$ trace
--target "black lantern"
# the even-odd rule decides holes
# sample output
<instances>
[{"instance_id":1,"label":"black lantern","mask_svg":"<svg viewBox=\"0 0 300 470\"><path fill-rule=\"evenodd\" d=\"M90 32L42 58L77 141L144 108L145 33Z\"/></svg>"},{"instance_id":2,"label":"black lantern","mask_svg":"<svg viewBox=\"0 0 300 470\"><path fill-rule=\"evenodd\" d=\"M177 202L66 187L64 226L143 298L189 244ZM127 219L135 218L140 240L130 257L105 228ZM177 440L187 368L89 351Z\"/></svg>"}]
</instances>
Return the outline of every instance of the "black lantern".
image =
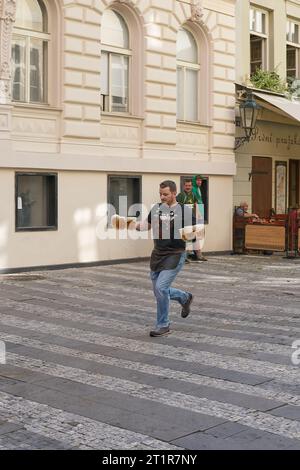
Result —
<instances>
[{"instance_id":1,"label":"black lantern","mask_svg":"<svg viewBox=\"0 0 300 470\"><path fill-rule=\"evenodd\" d=\"M249 142L252 135L256 127L256 123L258 115L258 113L261 108L254 99L251 91L247 91L246 100L241 103L239 107L240 111L241 126L244 130L245 136L236 138L236 144L235 149L239 148L245 142Z\"/></svg>"}]
</instances>

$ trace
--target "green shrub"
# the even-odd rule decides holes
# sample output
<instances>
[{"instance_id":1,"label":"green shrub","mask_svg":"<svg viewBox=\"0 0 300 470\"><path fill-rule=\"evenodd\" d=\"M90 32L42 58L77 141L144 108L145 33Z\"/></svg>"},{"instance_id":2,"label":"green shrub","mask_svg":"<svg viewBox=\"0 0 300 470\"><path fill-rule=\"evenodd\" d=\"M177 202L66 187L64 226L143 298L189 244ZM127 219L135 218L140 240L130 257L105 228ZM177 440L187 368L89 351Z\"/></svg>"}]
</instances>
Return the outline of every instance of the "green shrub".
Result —
<instances>
[{"instance_id":1,"label":"green shrub","mask_svg":"<svg viewBox=\"0 0 300 470\"><path fill-rule=\"evenodd\" d=\"M259 68L250 76L250 81L255 88L267 90L279 93L286 93L286 84L279 76L276 71L266 71Z\"/></svg>"}]
</instances>

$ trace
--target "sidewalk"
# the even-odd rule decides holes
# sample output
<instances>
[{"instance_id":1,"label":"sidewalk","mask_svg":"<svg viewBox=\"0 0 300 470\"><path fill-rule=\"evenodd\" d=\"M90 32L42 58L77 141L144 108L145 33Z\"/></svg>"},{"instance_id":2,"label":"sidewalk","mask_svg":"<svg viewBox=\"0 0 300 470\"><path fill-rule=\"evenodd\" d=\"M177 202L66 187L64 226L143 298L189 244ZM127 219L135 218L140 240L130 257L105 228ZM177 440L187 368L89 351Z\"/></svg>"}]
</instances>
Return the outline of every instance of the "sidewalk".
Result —
<instances>
[{"instance_id":1,"label":"sidewalk","mask_svg":"<svg viewBox=\"0 0 300 470\"><path fill-rule=\"evenodd\" d=\"M180 307L174 303L171 308L172 334L161 338L149 338L149 332L155 321L155 304L149 279L148 264L144 262L109 266L28 273L0 276L0 339L6 345L6 364L0 365L0 449L222 449L300 449L300 366L292 365L292 343L300 338L300 260L286 260L279 256L211 256L208 262L187 264L175 283L193 292L195 298L191 315L185 320L180 317Z\"/></svg>"}]
</instances>

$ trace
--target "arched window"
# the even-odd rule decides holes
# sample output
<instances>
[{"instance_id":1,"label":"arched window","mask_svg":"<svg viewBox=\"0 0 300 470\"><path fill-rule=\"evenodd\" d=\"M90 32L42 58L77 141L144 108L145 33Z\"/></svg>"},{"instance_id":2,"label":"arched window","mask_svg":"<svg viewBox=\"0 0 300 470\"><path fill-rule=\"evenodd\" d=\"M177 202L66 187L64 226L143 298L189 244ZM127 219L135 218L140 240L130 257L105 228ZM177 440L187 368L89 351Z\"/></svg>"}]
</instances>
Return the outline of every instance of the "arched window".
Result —
<instances>
[{"instance_id":1,"label":"arched window","mask_svg":"<svg viewBox=\"0 0 300 470\"><path fill-rule=\"evenodd\" d=\"M20 102L45 103L47 100L47 66L48 44L50 36L48 33L48 24L46 10L44 4L39 0L17 0L16 19L14 28L12 44L12 100Z\"/></svg>"},{"instance_id":2,"label":"arched window","mask_svg":"<svg viewBox=\"0 0 300 470\"><path fill-rule=\"evenodd\" d=\"M119 13L109 9L104 12L102 19L102 26L101 41L102 45L101 60L101 100L102 110L108 112L114 112L123 113L129 112L129 96L128 88L130 59L131 53L129 41L129 31L124 19Z\"/></svg>"},{"instance_id":3,"label":"arched window","mask_svg":"<svg viewBox=\"0 0 300 470\"><path fill-rule=\"evenodd\" d=\"M185 121L199 121L199 114L198 110L199 106L198 100L199 80L199 72L200 70L198 48L196 42L192 34L187 30L182 28L178 31L177 44L177 119Z\"/></svg>"}]
</instances>

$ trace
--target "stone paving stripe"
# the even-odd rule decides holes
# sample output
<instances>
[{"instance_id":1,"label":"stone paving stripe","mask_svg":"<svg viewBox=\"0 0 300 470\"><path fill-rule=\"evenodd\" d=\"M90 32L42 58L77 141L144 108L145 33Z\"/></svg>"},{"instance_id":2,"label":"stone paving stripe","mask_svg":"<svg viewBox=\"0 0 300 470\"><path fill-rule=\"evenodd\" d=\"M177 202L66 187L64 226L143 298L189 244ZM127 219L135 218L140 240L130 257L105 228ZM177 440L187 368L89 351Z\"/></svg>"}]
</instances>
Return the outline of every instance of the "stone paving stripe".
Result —
<instances>
[{"instance_id":1,"label":"stone paving stripe","mask_svg":"<svg viewBox=\"0 0 300 470\"><path fill-rule=\"evenodd\" d=\"M35 304L17 305L13 302L7 302L3 301L1 307L8 306L17 310L29 312L33 314L38 312L40 316L43 312L47 317L64 319L88 325L97 325L103 327L121 329L123 331L131 332L133 329L135 334L144 334L145 328L131 325L128 321L124 320L104 319L92 314L88 312L84 313L77 313L73 311L34 305ZM282 345L246 340L238 340L234 338L227 338L191 332L182 332L174 330L171 338L175 338L199 344L209 344L216 346L243 349L249 351L261 352L273 354L281 354L290 358L291 352L291 346Z\"/></svg>"},{"instance_id":2,"label":"stone paving stripe","mask_svg":"<svg viewBox=\"0 0 300 470\"><path fill-rule=\"evenodd\" d=\"M87 300L88 300L86 296L78 296L77 299L82 301L82 303L75 303L74 300L63 295L58 294L57 291L51 291L51 295L48 289L45 290L44 296L36 296L30 299L26 293L20 294L20 290L16 296L15 290L15 286L6 286L6 291L5 295L0 293L0 297L9 298L7 290L8 291L11 287L13 296L11 300L28 301L34 302L35 305L45 305L50 298L53 306L54 305L61 307L71 307L73 310L86 311L87 314L91 312L96 314L98 318L100 313L103 318L111 318L111 314L113 313L115 318L124 321L124 316L125 310L122 314L118 311L110 309L109 314L106 309L102 309L98 307L94 307L89 303L87 311ZM239 339L255 340L258 341L262 338L265 337L267 343L272 344L286 344L290 345L291 341L291 336L273 336L269 333L245 331L232 326L230 329L214 328L209 326L205 326L202 315L201 320L201 331L207 331L211 336L226 337L230 337L235 336ZM135 323L145 326L145 315L132 314L129 310L126 314L126 318L130 319L134 319ZM176 318L174 324L179 323L181 328L183 328L188 331L196 326L196 323L190 323L183 322Z\"/></svg>"},{"instance_id":3,"label":"stone paving stripe","mask_svg":"<svg viewBox=\"0 0 300 470\"><path fill-rule=\"evenodd\" d=\"M0 432L0 448L10 450L30 450L34 444L35 450L65 450L68 448L60 444L62 443L55 439L46 438L43 436L34 432L30 432L25 429L20 430L20 426L10 423L12 429L15 428L17 429L13 432L8 433L3 436Z\"/></svg>"},{"instance_id":4,"label":"stone paving stripe","mask_svg":"<svg viewBox=\"0 0 300 470\"><path fill-rule=\"evenodd\" d=\"M17 430L22 429L22 426L7 421L5 422L0 424L0 436L11 433Z\"/></svg>"},{"instance_id":5,"label":"stone paving stripe","mask_svg":"<svg viewBox=\"0 0 300 470\"><path fill-rule=\"evenodd\" d=\"M142 362L146 364L168 367L173 370L178 370L193 374L206 376L232 382L238 384L257 385L272 381L272 379L250 373L237 371L227 370L217 367L202 365L198 362L186 361L183 359L175 359L157 355L155 356L150 352L133 351L116 348L113 342L110 346L97 343L85 342L73 337L72 339L52 334L38 333L33 330L24 329L14 326L10 326L2 324L0 329L8 334L26 336L27 338L36 339L55 345L72 348L76 347L80 351L85 352L85 351L115 358L130 360L134 362ZM12 353L16 347L19 351L20 346L8 342L8 348Z\"/></svg>"},{"instance_id":6,"label":"stone paving stripe","mask_svg":"<svg viewBox=\"0 0 300 470\"><path fill-rule=\"evenodd\" d=\"M300 445L296 439L282 438L278 439L278 436L275 436L270 433L258 432L251 432L250 437L248 431L245 431L245 437L243 438L241 433L226 438L213 436L209 435L205 432L195 433L171 442L177 445L180 445L190 450L275 450L282 449L287 450L293 448L300 449Z\"/></svg>"},{"instance_id":7,"label":"stone paving stripe","mask_svg":"<svg viewBox=\"0 0 300 470\"><path fill-rule=\"evenodd\" d=\"M88 361L92 361L97 364L103 364L112 365L126 370L142 372L167 379L174 379L185 382L187 384L212 387L222 390L243 393L250 396L279 401L294 405L300 405L300 388L299 395L295 395L284 393L268 391L262 388L237 383L219 379L215 379L208 377L177 370L173 370L169 368L152 365L106 356L100 354L90 353L66 347L53 345L37 340L11 335L7 335L2 332L0 336L6 343L12 342L16 344L38 349L47 352L47 351L80 359L84 359ZM16 352L20 355L20 349Z\"/></svg>"},{"instance_id":8,"label":"stone paving stripe","mask_svg":"<svg viewBox=\"0 0 300 470\"><path fill-rule=\"evenodd\" d=\"M148 343L141 340L124 339L120 337L91 332L54 324L43 321L33 321L17 318L2 314L0 318L0 324L16 326L23 328L29 328L36 331L46 333L53 333L70 338L79 338L83 341L109 345L114 345L119 348L139 351L161 356L188 361L197 362L201 364L214 367L216 365L225 369L236 370L240 372L250 372L259 375L262 370L265 377L275 378L283 380L289 383L300 383L300 377L298 368L296 366L278 365L263 361L258 361L228 356L225 359L222 354L218 354L202 351L193 351L186 348L170 346L155 341L150 341L147 335Z\"/></svg>"},{"instance_id":9,"label":"stone paving stripe","mask_svg":"<svg viewBox=\"0 0 300 470\"><path fill-rule=\"evenodd\" d=\"M117 391L137 398L141 398L179 408L193 411L195 413L199 413L235 422L264 431L272 432L279 435L300 440L300 422L277 417L252 409L215 401L204 398L198 398L192 395L184 394L133 382L128 380L124 380L113 377L109 377L99 374L91 374L87 373L83 370L58 365L54 363L48 363L36 359L19 356L15 354L9 354L9 362L24 369L37 370L49 375L57 377L67 378L76 382L86 383L103 389Z\"/></svg>"},{"instance_id":10,"label":"stone paving stripe","mask_svg":"<svg viewBox=\"0 0 300 470\"><path fill-rule=\"evenodd\" d=\"M283 308L272 304L271 306L259 304L255 304L252 300L250 302L246 300L240 301L238 298L234 305L232 305L232 302L222 298L223 304L223 308L228 306L229 312L235 310L238 305L243 308L246 307L251 310L255 309L256 310L267 309L272 310L272 314L276 317L276 309L283 310ZM70 288L74 282L74 281L82 279L74 276L68 278L65 274L64 278L60 278L65 282L69 282ZM47 284L55 285L55 281L50 279L41 281L37 281L35 284L35 287ZM219 299L211 298L204 298L203 301L204 306L208 306L205 304L215 304L219 302ZM123 290L127 291L125 286L125 288L120 285L114 286L109 285L113 289L120 289L120 293ZM131 286L131 289L136 292L140 292L142 290L138 287ZM145 295L149 296L151 293L151 289L147 289L143 291ZM100 273L102 276L109 275L108 266L105 272ZM188 279L189 284L196 278L189 278L185 276L184 279ZM104 285L103 279L99 280L99 288ZM101 295L112 295L104 290L103 290ZM293 308L295 309L291 309L291 313L297 313L297 309ZM115 277L120 275L117 273L111 275ZM28 284L23 284L23 288L28 287ZM98 285L95 283L90 287L95 287ZM125 276L124 279L128 281L128 277ZM147 286L151 287L149 280ZM280 319L286 320L285 316ZM21 285L19 281L17 285ZM15 284L11 283L12 287ZM92 290L88 288L89 292ZM149 277L147 274L147 280ZM135 280L133 284L136 284ZM71 288L69 290L75 290ZM248 313L251 314L251 311Z\"/></svg>"},{"instance_id":11,"label":"stone paving stripe","mask_svg":"<svg viewBox=\"0 0 300 470\"><path fill-rule=\"evenodd\" d=\"M58 439L63 446L81 449L117 450L152 449L176 450L180 448L141 434L119 428L71 413L68 413L46 405L27 400L4 393L0 391L0 409L2 416L14 423L23 426L27 431L39 434L48 439Z\"/></svg>"},{"instance_id":12,"label":"stone paving stripe","mask_svg":"<svg viewBox=\"0 0 300 470\"><path fill-rule=\"evenodd\" d=\"M273 320L271 325L268 323L260 321L263 319L268 320L268 314L264 315L252 314L248 309L253 306L246 303L246 313L240 312L237 314L232 314L233 307L226 314L218 311L218 316L217 323L220 325L234 325L244 327L255 328L258 332L262 329L269 332L273 330L276 331L300 333L300 328L290 326L286 326L288 323L286 316L281 318L281 324L277 324ZM101 291L101 297L106 296L110 298L109 303L118 307L122 307L121 311L127 308L131 310L138 310L145 313L145 307L141 308L141 306L131 301L127 303L120 295L116 296L113 292L108 292L104 289L109 286L110 290L114 289L119 291L120 287L112 285L100 283L99 288ZM147 289L145 290L139 289L139 293L143 295L143 306L148 302L153 308L154 302L151 290ZM100 305L104 304L102 299L97 294L97 298L86 297L86 301L93 302ZM200 313L201 315L201 320L207 321L205 320L213 321L212 315L203 312L203 306ZM81 299L82 295L75 293L73 287L68 295L70 299ZM32 291L39 291L47 293L48 289L36 287ZM204 307L204 310L211 310L212 314L215 314L216 309L212 308ZM262 309L267 307L262 305L261 305L256 307ZM248 321L248 318L252 318L256 321ZM217 304L221 301L210 301ZM222 309L224 309L224 301L222 301ZM226 315L226 318L221 318L221 315ZM296 309L293 314L298 313ZM121 300L116 301L117 297ZM64 295L67 295L66 290ZM148 295L149 300L146 299Z\"/></svg>"},{"instance_id":13,"label":"stone paving stripe","mask_svg":"<svg viewBox=\"0 0 300 470\"><path fill-rule=\"evenodd\" d=\"M275 416L279 416L294 420L300 421L300 407L298 406L287 405L271 411L271 415L272 414Z\"/></svg>"}]
</instances>

